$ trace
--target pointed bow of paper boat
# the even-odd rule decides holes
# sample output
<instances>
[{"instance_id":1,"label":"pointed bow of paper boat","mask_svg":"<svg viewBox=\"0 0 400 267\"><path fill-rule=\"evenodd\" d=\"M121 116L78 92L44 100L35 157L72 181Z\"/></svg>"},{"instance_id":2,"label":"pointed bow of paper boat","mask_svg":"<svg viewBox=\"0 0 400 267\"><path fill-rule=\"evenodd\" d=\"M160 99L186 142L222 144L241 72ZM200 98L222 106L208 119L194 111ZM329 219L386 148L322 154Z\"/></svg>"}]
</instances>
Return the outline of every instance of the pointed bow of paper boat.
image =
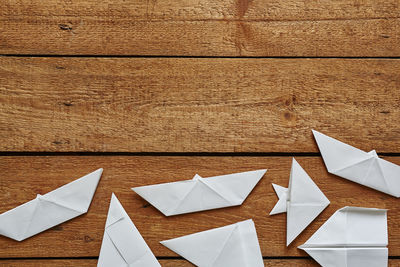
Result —
<instances>
[{"instance_id":1,"label":"pointed bow of paper boat","mask_svg":"<svg viewBox=\"0 0 400 267\"><path fill-rule=\"evenodd\" d=\"M0 215L0 234L18 241L21 241L59 224L78 216L87 212L101 176L103 169L99 169L78 179L43 195L39 195L34 199Z\"/></svg>"},{"instance_id":2,"label":"pointed bow of paper boat","mask_svg":"<svg viewBox=\"0 0 400 267\"><path fill-rule=\"evenodd\" d=\"M273 187L279 199L277 203L269 214L271 215L287 212L287 246L330 204L328 199L293 157L289 181L289 187L287 188L274 184Z\"/></svg>"},{"instance_id":3,"label":"pointed bow of paper boat","mask_svg":"<svg viewBox=\"0 0 400 267\"><path fill-rule=\"evenodd\" d=\"M238 223L193 234L160 242L165 246L194 264L201 267L206 266L218 266L241 267L247 266L252 267L264 267L263 260L258 240L254 223L252 220L247 220Z\"/></svg>"},{"instance_id":4,"label":"pointed bow of paper boat","mask_svg":"<svg viewBox=\"0 0 400 267\"><path fill-rule=\"evenodd\" d=\"M305 251L323 267L384 267L388 265L388 251L387 247L388 242L387 221L386 210L378 209L351 207L344 207L333 214L311 237L308 241L299 247Z\"/></svg>"},{"instance_id":5,"label":"pointed bow of paper boat","mask_svg":"<svg viewBox=\"0 0 400 267\"><path fill-rule=\"evenodd\" d=\"M328 171L333 174L374 189L396 197L400 197L400 166L378 157L377 153L373 150L369 152L366 152L330 137L314 130L312 131Z\"/></svg>"},{"instance_id":6,"label":"pointed bow of paper boat","mask_svg":"<svg viewBox=\"0 0 400 267\"><path fill-rule=\"evenodd\" d=\"M190 180L137 187L131 189L167 216L227 207L241 205L256 185L266 172L268 170L258 170L239 173L203 178L197 175Z\"/></svg>"}]
</instances>

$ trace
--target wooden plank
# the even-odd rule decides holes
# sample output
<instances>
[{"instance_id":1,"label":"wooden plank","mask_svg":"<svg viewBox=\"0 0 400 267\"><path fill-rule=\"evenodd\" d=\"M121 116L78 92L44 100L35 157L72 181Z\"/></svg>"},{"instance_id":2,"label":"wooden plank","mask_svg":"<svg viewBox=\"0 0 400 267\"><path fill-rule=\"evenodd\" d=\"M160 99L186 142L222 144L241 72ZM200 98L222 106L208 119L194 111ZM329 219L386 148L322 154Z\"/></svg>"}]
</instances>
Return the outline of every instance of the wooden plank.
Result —
<instances>
[{"instance_id":1,"label":"wooden plank","mask_svg":"<svg viewBox=\"0 0 400 267\"><path fill-rule=\"evenodd\" d=\"M285 245L286 235L286 218L285 214L268 216L269 212L278 200L272 188L271 182L287 186L291 163L291 157L168 157L92 156L23 157L0 157L0 212L6 211L33 198L38 194L43 194L100 167L105 169L88 213L35 236L22 242L18 242L0 236L0 258L21 257L97 257L101 245L111 192L115 193L156 256L176 256L173 252L162 246L159 241L230 224L250 218L255 222L263 256L308 256L296 248L303 243L338 209L347 206L375 207L388 209L389 249L390 256L400 256L400 229L398 225L400 214L398 199L326 173L321 157L297 157L299 162L331 201L330 205L287 249ZM263 168L269 168L268 172L241 206L170 217L166 217L129 189L136 186L190 179L196 172L204 177ZM391 161L400 165L400 157L387 157Z\"/></svg>"},{"instance_id":2,"label":"wooden plank","mask_svg":"<svg viewBox=\"0 0 400 267\"><path fill-rule=\"evenodd\" d=\"M70 259L68 260L14 260L0 261L0 266L17 267L17 266L32 267L40 266L43 267L55 267L76 266L87 267L92 266L96 266L98 260L92 259L84 260ZM263 264L267 267L285 267L289 266L306 267L315 267L320 266L311 259L265 259ZM159 260L160 264L165 267L188 267L195 266L184 260ZM400 260L398 259L389 259L389 267L399 266Z\"/></svg>"},{"instance_id":3,"label":"wooden plank","mask_svg":"<svg viewBox=\"0 0 400 267\"><path fill-rule=\"evenodd\" d=\"M175 1L129 1L119 0L99 3L93 0L82 1L72 0L67 3L60 1L8 1L2 5L0 12L0 54L60 54L127 55L178 55L201 56L338 56L400 56L399 40L400 8L397 1L377 1L371 0L360 2L355 0L323 1L318 2L297 0L267 2L269 1L236 0L212 1L208 0Z\"/></svg>"},{"instance_id":4,"label":"wooden plank","mask_svg":"<svg viewBox=\"0 0 400 267\"><path fill-rule=\"evenodd\" d=\"M379 152L400 152L400 129L397 123L400 113L400 60L366 59L266 59L152 58L24 58L2 57L0 63L0 151L60 151L155 152L319 152L311 134L313 128L365 150L375 149Z\"/></svg>"}]
</instances>

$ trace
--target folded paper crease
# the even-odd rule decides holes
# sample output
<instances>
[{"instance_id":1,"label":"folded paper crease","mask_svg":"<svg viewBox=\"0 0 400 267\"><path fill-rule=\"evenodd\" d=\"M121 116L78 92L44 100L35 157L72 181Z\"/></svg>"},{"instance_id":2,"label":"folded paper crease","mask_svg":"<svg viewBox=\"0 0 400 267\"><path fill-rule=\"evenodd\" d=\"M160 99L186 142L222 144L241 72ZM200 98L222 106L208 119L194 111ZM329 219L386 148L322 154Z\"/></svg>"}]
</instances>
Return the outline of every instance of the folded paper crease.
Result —
<instances>
[{"instance_id":1,"label":"folded paper crease","mask_svg":"<svg viewBox=\"0 0 400 267\"><path fill-rule=\"evenodd\" d=\"M238 223L193 234L169 240L161 241L163 245L180 255L197 266L204 267L221 267L225 266L236 267L259 267L264 266L262 257L253 220L247 220Z\"/></svg>"},{"instance_id":2,"label":"folded paper crease","mask_svg":"<svg viewBox=\"0 0 400 267\"><path fill-rule=\"evenodd\" d=\"M279 199L278 201L270 213L271 215L287 212L287 246L324 210L328 206L330 202L310 177L293 157L289 181L289 189L275 184L272 185Z\"/></svg>"},{"instance_id":3,"label":"folded paper crease","mask_svg":"<svg viewBox=\"0 0 400 267\"><path fill-rule=\"evenodd\" d=\"M313 133L327 169L331 173L341 177L366 186L396 197L400 197L400 166L378 157L378 156L375 150L368 152L363 151L321 133L317 131L313 130Z\"/></svg>"},{"instance_id":4,"label":"folded paper crease","mask_svg":"<svg viewBox=\"0 0 400 267\"><path fill-rule=\"evenodd\" d=\"M102 173L103 169L99 169L95 171L43 195L37 195L36 198L13 209L0 214L0 234L16 240L21 241L57 225L87 212L90 205Z\"/></svg>"},{"instance_id":5,"label":"folded paper crease","mask_svg":"<svg viewBox=\"0 0 400 267\"><path fill-rule=\"evenodd\" d=\"M104 232L98 263L98 267L118 266L141 267L159 267L160 265L136 227L133 223L116 196L112 194Z\"/></svg>"},{"instance_id":6,"label":"folded paper crease","mask_svg":"<svg viewBox=\"0 0 400 267\"><path fill-rule=\"evenodd\" d=\"M204 178L196 174L193 179L175 182L151 185L132 188L135 192L164 214L164 215L169 216L187 213L227 207L241 205L256 185L266 172L266 170L257 170L245 172Z\"/></svg>"},{"instance_id":7,"label":"folded paper crease","mask_svg":"<svg viewBox=\"0 0 400 267\"><path fill-rule=\"evenodd\" d=\"M305 251L318 262L321 266L326 267L385 267L388 263L388 251L387 247L388 241L386 210L379 209L352 207L344 207L335 212L304 244L298 247Z\"/></svg>"}]
</instances>

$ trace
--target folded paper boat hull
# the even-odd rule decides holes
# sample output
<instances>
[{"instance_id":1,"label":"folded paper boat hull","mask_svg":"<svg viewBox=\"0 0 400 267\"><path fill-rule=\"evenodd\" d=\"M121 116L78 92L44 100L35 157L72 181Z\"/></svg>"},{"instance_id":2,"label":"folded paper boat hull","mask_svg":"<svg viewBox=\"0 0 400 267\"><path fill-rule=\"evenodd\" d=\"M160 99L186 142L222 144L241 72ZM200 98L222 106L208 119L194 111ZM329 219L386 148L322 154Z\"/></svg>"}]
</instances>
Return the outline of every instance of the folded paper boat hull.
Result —
<instances>
[{"instance_id":1,"label":"folded paper boat hull","mask_svg":"<svg viewBox=\"0 0 400 267\"><path fill-rule=\"evenodd\" d=\"M103 169L99 169L93 172L54 190L42 196L40 194L34 199L0 215L0 234L18 241L21 241L57 225L74 218L82 214L86 213L90 205L102 173Z\"/></svg>"},{"instance_id":2,"label":"folded paper boat hull","mask_svg":"<svg viewBox=\"0 0 400 267\"><path fill-rule=\"evenodd\" d=\"M313 133L318 146L321 153L328 172L352 181L374 189L396 197L400 197L400 166L378 157L377 153L373 150L369 152L366 152L354 147L314 130Z\"/></svg>"},{"instance_id":3,"label":"folded paper boat hull","mask_svg":"<svg viewBox=\"0 0 400 267\"><path fill-rule=\"evenodd\" d=\"M266 172L266 170L256 170L247 172L203 178L197 175L192 180L188 180L131 188L139 195L167 216L182 214L201 211L227 207L241 205Z\"/></svg>"}]
</instances>

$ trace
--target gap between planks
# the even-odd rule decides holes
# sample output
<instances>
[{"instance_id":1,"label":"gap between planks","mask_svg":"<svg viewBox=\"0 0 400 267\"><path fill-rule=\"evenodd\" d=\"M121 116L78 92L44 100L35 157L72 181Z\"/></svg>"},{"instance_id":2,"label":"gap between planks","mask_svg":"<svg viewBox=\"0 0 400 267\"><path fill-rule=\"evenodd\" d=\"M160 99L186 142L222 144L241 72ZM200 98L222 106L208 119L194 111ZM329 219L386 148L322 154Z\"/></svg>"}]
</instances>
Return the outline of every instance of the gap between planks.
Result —
<instances>
[{"instance_id":1,"label":"gap between planks","mask_svg":"<svg viewBox=\"0 0 400 267\"><path fill-rule=\"evenodd\" d=\"M53 267L58 266L96 266L97 262L97 259L70 259L56 260L51 259L47 260L14 260L6 261L7 266L20 266L22 265L26 267L37 266L49 266ZM310 259L264 259L264 265L267 267L284 267L288 266L309 267L315 267L320 266L314 260ZM174 259L168 260L161 259L159 261L162 266L167 267L187 267L194 266L189 262L185 260L178 259ZM396 259L389 259L389 264L388 266L392 267L399 266L400 260ZM2 263L0 260L0 266Z\"/></svg>"},{"instance_id":2,"label":"gap between planks","mask_svg":"<svg viewBox=\"0 0 400 267\"><path fill-rule=\"evenodd\" d=\"M237 58L244 59L400 59L400 56L375 56L377 57L369 56L206 56L172 55L135 55L137 54L129 55L124 55L110 54L106 55L86 54L27 54L0 54L0 57L16 57L45 58L49 57L52 58L178 58L193 58L222 59L233 59Z\"/></svg>"},{"instance_id":3,"label":"gap between planks","mask_svg":"<svg viewBox=\"0 0 400 267\"><path fill-rule=\"evenodd\" d=\"M119 151L111 152L94 152L90 151L80 152L62 152L42 151L38 152L24 151L0 151L0 157L15 156L86 156L136 156L153 157L151 156L160 157L183 157L181 156L190 157L321 157L321 154L317 152L117 152ZM385 152L383 153L378 153L377 152L378 156L389 157L399 157L400 153L396 152Z\"/></svg>"}]
</instances>

